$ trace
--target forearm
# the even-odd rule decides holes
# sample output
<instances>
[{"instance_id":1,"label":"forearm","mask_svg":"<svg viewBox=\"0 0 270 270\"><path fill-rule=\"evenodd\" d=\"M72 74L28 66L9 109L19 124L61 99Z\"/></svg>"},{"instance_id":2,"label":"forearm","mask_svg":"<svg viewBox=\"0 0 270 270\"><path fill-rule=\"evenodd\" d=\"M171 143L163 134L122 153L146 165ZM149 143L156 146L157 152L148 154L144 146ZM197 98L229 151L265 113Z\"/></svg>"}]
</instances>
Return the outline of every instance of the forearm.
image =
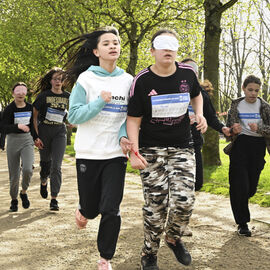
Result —
<instances>
[{"instance_id":1,"label":"forearm","mask_svg":"<svg viewBox=\"0 0 270 270\"><path fill-rule=\"evenodd\" d=\"M129 139L132 144L133 142L133 149L135 152L138 151L139 147L139 130L141 123L142 118L140 117L134 117L128 116L127 119L127 134Z\"/></svg>"}]
</instances>

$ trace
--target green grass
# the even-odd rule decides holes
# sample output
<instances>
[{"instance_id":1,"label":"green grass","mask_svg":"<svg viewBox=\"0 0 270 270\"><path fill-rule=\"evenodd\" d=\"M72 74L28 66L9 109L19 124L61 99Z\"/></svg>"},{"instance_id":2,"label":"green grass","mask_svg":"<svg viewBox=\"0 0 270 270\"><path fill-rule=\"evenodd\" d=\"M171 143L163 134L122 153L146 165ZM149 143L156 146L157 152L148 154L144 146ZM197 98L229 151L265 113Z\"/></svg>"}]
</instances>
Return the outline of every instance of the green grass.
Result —
<instances>
[{"instance_id":1,"label":"green grass","mask_svg":"<svg viewBox=\"0 0 270 270\"><path fill-rule=\"evenodd\" d=\"M229 182L228 178L229 166L229 156L224 154L223 149L227 144L224 140L220 140L220 156L222 164L221 166L204 166L204 185L202 191L209 192L215 194L221 194L227 196L229 195ZM270 158L268 152L265 157L266 163L264 169L261 174L258 186L257 192L250 200L250 202L259 204L261 206L270 207L270 195L264 195L268 192L270 192L270 167L269 169Z\"/></svg>"},{"instance_id":2,"label":"green grass","mask_svg":"<svg viewBox=\"0 0 270 270\"><path fill-rule=\"evenodd\" d=\"M213 166L209 167L205 166L204 169L204 183L202 191L208 192L214 194L220 194L225 196L229 196L229 182L228 178L229 164L229 157L223 153L223 149L227 143L223 139L220 142L220 156L222 164L221 166ZM261 174L257 192L250 200L250 202L259 204L261 206L270 207L270 195L266 195L267 192L270 192L270 170L269 166L270 162L270 157L268 151L265 157L266 163L264 169ZM74 132L71 139L72 145L66 146L66 154L75 157L75 152L73 147L75 135ZM139 171L132 169L128 161L127 170L128 173L132 173L139 174Z\"/></svg>"}]
</instances>

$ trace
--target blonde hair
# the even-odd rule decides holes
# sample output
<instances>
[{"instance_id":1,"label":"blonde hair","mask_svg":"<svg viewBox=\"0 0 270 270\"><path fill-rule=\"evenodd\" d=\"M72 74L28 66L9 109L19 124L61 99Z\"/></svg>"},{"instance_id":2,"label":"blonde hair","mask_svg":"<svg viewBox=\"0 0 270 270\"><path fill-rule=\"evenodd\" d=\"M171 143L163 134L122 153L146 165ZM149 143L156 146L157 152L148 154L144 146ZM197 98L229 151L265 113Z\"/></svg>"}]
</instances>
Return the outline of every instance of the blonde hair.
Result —
<instances>
[{"instance_id":1,"label":"blonde hair","mask_svg":"<svg viewBox=\"0 0 270 270\"><path fill-rule=\"evenodd\" d=\"M214 88L213 87L212 83L207 79L206 79L200 83L201 87L210 95L214 94L213 93Z\"/></svg>"}]
</instances>

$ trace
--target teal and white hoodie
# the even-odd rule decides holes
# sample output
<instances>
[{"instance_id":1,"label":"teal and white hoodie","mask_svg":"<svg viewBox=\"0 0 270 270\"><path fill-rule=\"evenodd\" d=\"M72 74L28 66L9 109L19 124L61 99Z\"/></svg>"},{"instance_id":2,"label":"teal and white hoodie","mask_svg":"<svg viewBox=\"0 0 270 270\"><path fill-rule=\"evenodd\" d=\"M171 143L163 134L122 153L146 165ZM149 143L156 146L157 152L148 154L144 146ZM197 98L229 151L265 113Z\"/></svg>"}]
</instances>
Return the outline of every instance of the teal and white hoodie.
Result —
<instances>
[{"instance_id":1,"label":"teal and white hoodie","mask_svg":"<svg viewBox=\"0 0 270 270\"><path fill-rule=\"evenodd\" d=\"M92 66L87 70L80 74L75 85L72 90L69 103L69 114L68 119L70 123L77 125L77 129L74 146L77 159L97 159L97 160L114 158L124 155L119 144L119 138L126 135L126 125L127 107L130 87L134 77L117 67L111 74L99 66ZM105 103L100 94L103 90L112 92L112 98L109 103Z\"/></svg>"}]
</instances>

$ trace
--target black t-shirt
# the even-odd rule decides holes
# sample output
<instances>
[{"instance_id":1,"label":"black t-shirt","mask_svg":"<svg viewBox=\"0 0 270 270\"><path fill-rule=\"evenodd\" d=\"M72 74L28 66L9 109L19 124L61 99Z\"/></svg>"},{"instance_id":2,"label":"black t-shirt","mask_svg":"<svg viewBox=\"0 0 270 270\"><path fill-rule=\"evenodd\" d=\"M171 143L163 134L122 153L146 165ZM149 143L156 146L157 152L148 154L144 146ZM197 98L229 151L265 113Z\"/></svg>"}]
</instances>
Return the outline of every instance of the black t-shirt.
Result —
<instances>
[{"instance_id":1,"label":"black t-shirt","mask_svg":"<svg viewBox=\"0 0 270 270\"><path fill-rule=\"evenodd\" d=\"M11 133L25 133L25 132L18 128L18 124L22 124L27 125L30 129L31 135L33 136L34 140L38 137L34 129L33 124L33 108L31 104L25 101L26 105L26 106L22 108L17 108L16 104L14 101L8 105L5 109L3 115L3 119L2 121L4 133L8 134Z\"/></svg>"},{"instance_id":2,"label":"black t-shirt","mask_svg":"<svg viewBox=\"0 0 270 270\"><path fill-rule=\"evenodd\" d=\"M60 94L55 94L50 90L42 92L38 95L33 105L39 112L38 120L42 123L53 125L56 125L63 124L67 116L67 111L69 96L70 95L68 92L64 91Z\"/></svg>"},{"instance_id":3,"label":"black t-shirt","mask_svg":"<svg viewBox=\"0 0 270 270\"><path fill-rule=\"evenodd\" d=\"M186 65L176 63L176 72L170 76L166 77L161 77L152 72L149 67L141 71L135 78L130 91L130 100L128 106L128 115L135 117L142 117L141 127L139 134L139 147L162 146L166 147L170 146L189 147L190 135L190 121L188 116L187 109L190 100L200 94L200 85L194 72Z\"/></svg>"}]
</instances>

